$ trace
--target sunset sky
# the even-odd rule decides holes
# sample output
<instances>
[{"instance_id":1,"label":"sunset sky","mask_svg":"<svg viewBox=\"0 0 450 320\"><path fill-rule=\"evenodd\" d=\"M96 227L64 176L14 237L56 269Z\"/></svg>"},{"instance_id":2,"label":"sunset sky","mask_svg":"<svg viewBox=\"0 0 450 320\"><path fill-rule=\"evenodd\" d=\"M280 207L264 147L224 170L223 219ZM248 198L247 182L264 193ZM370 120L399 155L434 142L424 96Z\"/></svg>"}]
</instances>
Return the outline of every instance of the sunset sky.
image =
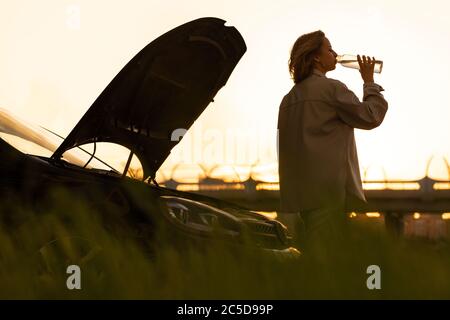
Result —
<instances>
[{"instance_id":1,"label":"sunset sky","mask_svg":"<svg viewBox=\"0 0 450 320\"><path fill-rule=\"evenodd\" d=\"M429 174L434 178L449 179L443 156L450 160L450 26L448 2L434 0L417 2L388 0L366 1L286 1L247 1L241 0L209 1L98 1L31 0L4 2L0 11L0 106L34 123L43 125L66 136L108 83L134 55L148 43L174 27L197 18L208 16L222 18L241 32L248 49L227 83L163 166L166 173L181 159L189 164L185 169L195 175L194 164L199 163L210 169L214 164L231 165L242 168L255 164L263 171L261 177L271 180L277 179L276 132L279 102L292 86L287 67L290 48L299 35L320 29L324 31L337 53L366 54L384 61L383 73L375 75L375 81L385 88L384 96L389 101L389 109L382 126L370 131L355 130L361 171L368 169L366 178L383 179L383 169L388 179L415 179L424 177L428 159L434 155ZM326 76L340 80L362 98L362 81L358 71L339 66Z\"/></svg>"}]
</instances>

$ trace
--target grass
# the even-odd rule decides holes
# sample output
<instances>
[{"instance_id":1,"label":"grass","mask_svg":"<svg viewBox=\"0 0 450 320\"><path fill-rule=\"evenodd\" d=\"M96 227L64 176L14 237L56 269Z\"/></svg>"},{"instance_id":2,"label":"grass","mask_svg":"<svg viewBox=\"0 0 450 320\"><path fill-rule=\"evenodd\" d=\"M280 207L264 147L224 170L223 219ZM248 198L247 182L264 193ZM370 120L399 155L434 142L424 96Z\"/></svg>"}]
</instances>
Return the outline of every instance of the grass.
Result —
<instances>
[{"instance_id":1,"label":"grass","mask_svg":"<svg viewBox=\"0 0 450 320\"><path fill-rule=\"evenodd\" d=\"M0 298L7 299L277 299L450 299L450 250L447 242L431 242L411 240L397 240L389 238L379 225L351 221L348 230L343 237L332 244L333 254L319 261L309 258L307 254L297 260L279 260L250 249L231 250L219 241L198 246L172 245L170 237L162 235L155 238L157 250L153 252L152 259L133 239L125 239L104 226L99 214L81 200L58 190L50 199L52 205L41 211L31 211L16 201L3 201L0 211ZM66 267L74 262L81 266L81 290L68 290L66 286ZM366 283L368 276L366 270L369 265L378 265L381 269L381 290L367 290ZM50 266L42 261L42 244L49 244L44 251ZM85 256L89 252L94 253L91 258Z\"/></svg>"}]
</instances>

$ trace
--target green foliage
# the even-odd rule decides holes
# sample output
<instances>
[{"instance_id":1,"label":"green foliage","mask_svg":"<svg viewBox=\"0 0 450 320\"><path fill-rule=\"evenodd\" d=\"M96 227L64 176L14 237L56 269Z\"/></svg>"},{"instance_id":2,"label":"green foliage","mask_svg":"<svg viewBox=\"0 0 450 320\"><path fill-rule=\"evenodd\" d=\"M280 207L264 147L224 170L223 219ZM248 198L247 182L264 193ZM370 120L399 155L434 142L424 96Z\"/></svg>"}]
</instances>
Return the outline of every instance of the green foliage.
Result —
<instances>
[{"instance_id":1,"label":"green foliage","mask_svg":"<svg viewBox=\"0 0 450 320\"><path fill-rule=\"evenodd\" d=\"M337 299L421 299L450 298L450 255L448 243L398 240L387 238L383 228L376 224L366 224L355 221L349 223L343 236L327 246L328 253L317 259L305 252L300 259L280 259L247 246L231 247L220 241L200 242L195 245L180 244L172 239L172 235L157 234L149 251L139 243L139 237L129 238L105 224L105 212L101 212L70 194L60 190L50 194L47 205L32 211L12 198L2 203L0 210L0 299L28 299L312 299L316 298ZM81 267L81 290L68 290L66 286L66 267L72 263ZM381 290L367 290L367 266L376 264L381 268ZM110 208L106 214L114 215L114 208Z\"/></svg>"}]
</instances>

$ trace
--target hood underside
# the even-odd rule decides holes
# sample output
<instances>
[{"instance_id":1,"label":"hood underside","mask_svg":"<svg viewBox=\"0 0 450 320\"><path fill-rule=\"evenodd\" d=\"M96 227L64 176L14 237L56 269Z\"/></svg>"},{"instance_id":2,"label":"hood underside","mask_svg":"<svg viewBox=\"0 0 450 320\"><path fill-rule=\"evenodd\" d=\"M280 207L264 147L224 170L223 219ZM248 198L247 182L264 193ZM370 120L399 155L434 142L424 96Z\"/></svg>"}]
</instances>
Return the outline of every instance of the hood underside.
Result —
<instances>
[{"instance_id":1,"label":"hood underside","mask_svg":"<svg viewBox=\"0 0 450 320\"><path fill-rule=\"evenodd\" d=\"M240 59L246 51L246 45L240 33L233 27L225 27L225 21L215 18L202 18L182 25L164 34L149 44L136 55L116 76L96 100L64 141L51 157L58 160L69 149L89 143L108 142L119 144L131 150L139 159L143 168L144 179L153 177L172 149L179 141L177 136L181 131L176 129L188 129L213 99L219 89L223 87Z\"/></svg>"}]
</instances>

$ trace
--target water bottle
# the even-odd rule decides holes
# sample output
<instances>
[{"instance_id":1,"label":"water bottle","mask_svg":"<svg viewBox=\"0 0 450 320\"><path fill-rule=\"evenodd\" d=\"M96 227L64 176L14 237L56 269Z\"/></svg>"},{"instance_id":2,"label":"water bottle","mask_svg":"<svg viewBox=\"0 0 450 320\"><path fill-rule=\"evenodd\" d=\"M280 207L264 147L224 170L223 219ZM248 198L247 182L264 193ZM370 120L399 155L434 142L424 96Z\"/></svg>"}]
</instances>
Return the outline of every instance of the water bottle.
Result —
<instances>
[{"instance_id":1,"label":"water bottle","mask_svg":"<svg viewBox=\"0 0 450 320\"><path fill-rule=\"evenodd\" d=\"M341 64L341 65L345 67L357 69L359 70L359 64L356 55L342 54L344 55L338 55L336 58L337 62ZM383 61L379 60L375 60L374 71L376 73L381 73L383 65Z\"/></svg>"}]
</instances>

